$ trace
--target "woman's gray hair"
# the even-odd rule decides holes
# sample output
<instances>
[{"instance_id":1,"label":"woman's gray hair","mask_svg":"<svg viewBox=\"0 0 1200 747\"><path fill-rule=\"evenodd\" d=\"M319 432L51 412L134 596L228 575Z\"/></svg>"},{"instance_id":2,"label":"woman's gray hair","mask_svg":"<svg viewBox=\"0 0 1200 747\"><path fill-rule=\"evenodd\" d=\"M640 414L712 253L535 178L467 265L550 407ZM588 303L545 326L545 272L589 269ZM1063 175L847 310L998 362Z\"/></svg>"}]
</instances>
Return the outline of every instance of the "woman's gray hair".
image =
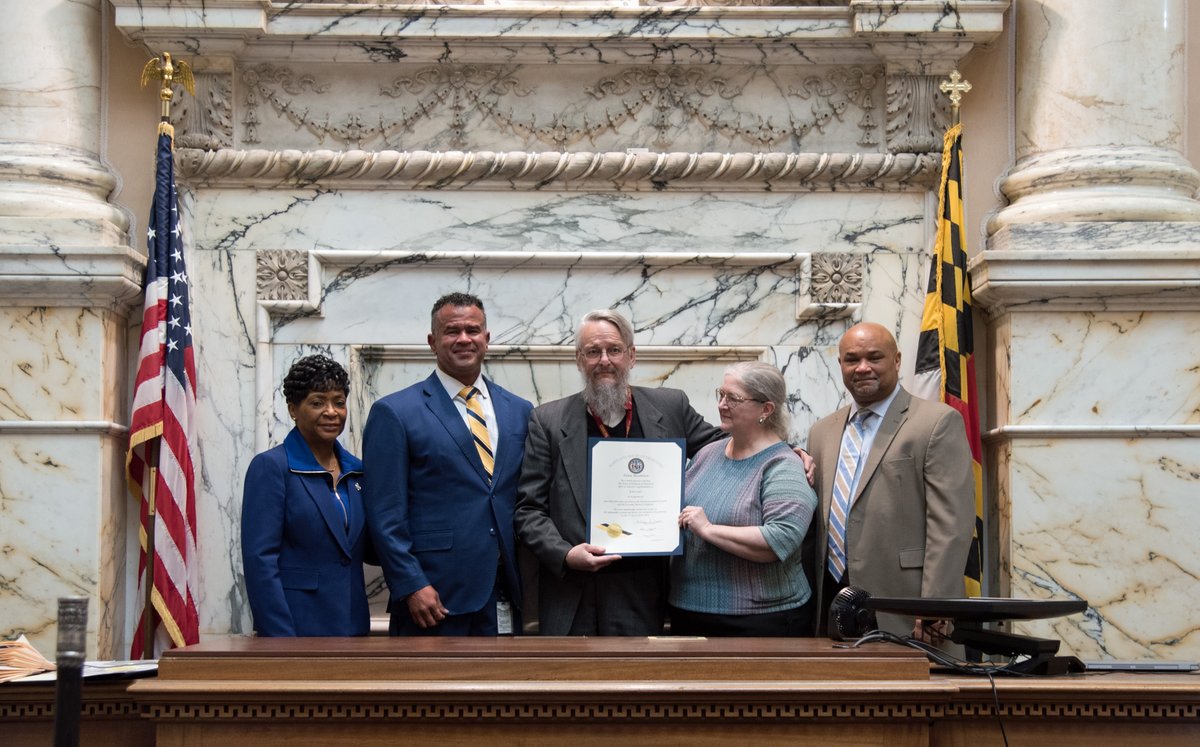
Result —
<instances>
[{"instance_id":1,"label":"woman's gray hair","mask_svg":"<svg viewBox=\"0 0 1200 747\"><path fill-rule=\"evenodd\" d=\"M634 344L634 333L632 325L625 317L615 310L607 309L599 309L588 312L584 315L576 332L575 350L577 355L581 352L582 344L580 331L583 325L592 322L608 322L617 328L626 348L632 348Z\"/></svg>"},{"instance_id":2,"label":"woman's gray hair","mask_svg":"<svg viewBox=\"0 0 1200 747\"><path fill-rule=\"evenodd\" d=\"M785 380L777 367L771 364L759 361L742 361L731 365L725 369L725 374L736 378L752 399L772 402L776 407L764 424L782 439L786 441L789 436L790 419L785 408L787 396Z\"/></svg>"}]
</instances>

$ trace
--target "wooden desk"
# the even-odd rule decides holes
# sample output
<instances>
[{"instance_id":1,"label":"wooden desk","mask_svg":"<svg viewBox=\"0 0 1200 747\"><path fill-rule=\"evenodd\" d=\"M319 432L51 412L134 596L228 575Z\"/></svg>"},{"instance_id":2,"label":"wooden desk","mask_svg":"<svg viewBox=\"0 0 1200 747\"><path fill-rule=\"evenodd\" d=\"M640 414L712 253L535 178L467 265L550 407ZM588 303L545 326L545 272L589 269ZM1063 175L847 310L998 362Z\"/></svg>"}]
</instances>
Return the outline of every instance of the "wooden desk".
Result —
<instances>
[{"instance_id":1,"label":"wooden desk","mask_svg":"<svg viewBox=\"0 0 1200 747\"><path fill-rule=\"evenodd\" d=\"M84 681L80 729L80 743L89 747L137 747L154 744L155 732L154 724L142 717L141 708L127 691L130 681ZM9 683L0 684L0 745L51 745L54 733L55 682L23 684Z\"/></svg>"},{"instance_id":2,"label":"wooden desk","mask_svg":"<svg viewBox=\"0 0 1200 747\"><path fill-rule=\"evenodd\" d=\"M1174 674L1130 673L1091 673L1069 677L997 678L995 690L1000 702L1000 712L1010 745L1035 745L1039 747L1095 747L1099 745L1148 745L1170 747L1200 744L1200 674ZM955 685L956 693L939 709L932 744L941 747L989 747L1003 743L995 713L995 700L987 678L953 676L944 678Z\"/></svg>"},{"instance_id":3,"label":"wooden desk","mask_svg":"<svg viewBox=\"0 0 1200 747\"><path fill-rule=\"evenodd\" d=\"M1001 743L988 680L934 675L920 653L885 643L844 651L821 639L598 639L529 637L506 639L217 639L163 655L157 679L135 682L129 691L156 725L158 745L304 744L355 745L407 743L560 745L748 744L960 745L976 747ZM1189 675L1104 675L1065 679L998 680L1002 714L1012 744L1200 744L1200 679Z\"/></svg>"},{"instance_id":4,"label":"wooden desk","mask_svg":"<svg viewBox=\"0 0 1200 747\"><path fill-rule=\"evenodd\" d=\"M907 649L881 644L853 651L833 649L828 640L553 639L273 639L226 638L164 655L157 680L85 683L82 742L89 745L322 744L355 745L407 743L496 744L744 744L935 745L939 747L985 747L1002 744L990 685L987 679L931 674L923 657ZM998 679L996 685L1001 714L1011 745L1200 745L1200 674L1104 674L1065 678ZM53 725L53 684L0 684L0 744L49 744Z\"/></svg>"}]
</instances>

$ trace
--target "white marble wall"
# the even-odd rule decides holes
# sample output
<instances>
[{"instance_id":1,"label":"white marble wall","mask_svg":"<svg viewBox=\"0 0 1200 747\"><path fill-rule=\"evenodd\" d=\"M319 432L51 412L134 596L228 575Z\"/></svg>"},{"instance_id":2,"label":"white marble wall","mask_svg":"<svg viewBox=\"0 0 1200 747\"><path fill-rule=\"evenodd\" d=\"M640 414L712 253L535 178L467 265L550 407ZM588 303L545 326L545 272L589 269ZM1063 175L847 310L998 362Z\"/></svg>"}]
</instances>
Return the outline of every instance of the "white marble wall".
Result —
<instances>
[{"instance_id":1,"label":"white marble wall","mask_svg":"<svg viewBox=\"0 0 1200 747\"><path fill-rule=\"evenodd\" d=\"M294 4L268 7L255 0L226 0L218 9L193 1L112 0L118 26L129 38L197 61L197 94L176 108L200 378L200 533L203 631L248 630L237 537L242 474L252 453L279 441L286 428L277 384L293 359L315 350L327 351L351 368L355 392L346 442L356 449L366 409L377 396L425 377L433 364L425 345L429 305L443 292L466 289L485 297L494 343L488 374L539 402L579 388L569 351L576 319L590 308L614 306L631 316L639 332L638 381L682 387L710 417L712 389L726 361L757 357L780 364L791 386L795 436L844 400L833 354L840 332L858 318L889 324L911 354L921 308L939 150L946 119L935 85L973 45L996 38L1007 3L881 4L628 0L608 4L492 1L412 6Z\"/></svg>"},{"instance_id":2,"label":"white marble wall","mask_svg":"<svg viewBox=\"0 0 1200 747\"><path fill-rule=\"evenodd\" d=\"M996 493L1007 527L1011 594L1027 598L1087 599L1087 614L1017 626L1023 631L1063 640L1067 648L1082 655L1128 659L1188 657L1200 647L1200 558L1191 539L1200 529L1195 503L1200 491L1200 454L1195 439L1200 418L1200 381L1193 346L1180 343L1179 326L1200 323L1196 313L1162 312L1062 312L1052 315L1013 313L997 331L996 345L1010 394L998 398L1000 428L994 433L996 468L1001 477Z\"/></svg>"},{"instance_id":3,"label":"white marble wall","mask_svg":"<svg viewBox=\"0 0 1200 747\"><path fill-rule=\"evenodd\" d=\"M704 414L716 415L710 393L726 361L758 357L781 365L792 387L793 432L800 441L811 423L843 400L832 352L845 325L862 317L891 325L906 348L915 345L937 159L946 110L933 100L935 82L973 42L994 37L1005 3L982 3L962 13L916 6L887 11L838 3L768 9L731 2L566 4L487 2L475 7L320 8L300 4L276 12L254 2L228 2L217 13L193 3L152 4L115 1L117 23L132 39L197 56L197 97L177 108L194 297L194 327L200 364L202 625L209 632L249 629L237 546L242 474L252 453L279 441L286 429L278 383L292 360L314 350L326 350L351 368L355 393L346 442L357 449L363 417L374 398L425 377L433 364L425 345L430 305L443 292L468 289L486 299L494 348L487 372L538 402L579 388L569 351L577 318L594 307L619 307L638 328L638 381L685 388ZM932 44L908 44L919 29Z\"/></svg>"},{"instance_id":4,"label":"white marble wall","mask_svg":"<svg viewBox=\"0 0 1200 747\"><path fill-rule=\"evenodd\" d=\"M862 317L883 320L914 345L922 296L926 194L866 194L849 201L835 194L586 193L448 192L432 196L401 191L259 192L199 189L187 214L193 231L189 272L204 301L193 312L204 387L222 394L201 398L203 489L201 508L206 630L249 629L240 588L237 528L242 473L254 451L279 442L288 428L278 384L291 361L314 350L328 351L351 369L355 397L345 442L357 449L363 419L373 399L427 376L433 364L425 342L432 302L445 291L468 289L486 299L493 348L488 374L535 401L547 401L580 388L570 347L578 318L592 308L615 307L629 315L639 333L638 382L683 387L703 414L716 417L711 395L725 363L739 359L765 359L781 365L791 386L793 432L801 443L810 424L844 399L832 350L849 319L799 321L802 285L811 283L811 255L833 251L855 255L862 263ZM275 267L301 268L316 275L313 311L296 313L283 301L262 301L253 279L258 252L269 252ZM308 279L293 284L308 297Z\"/></svg>"}]
</instances>

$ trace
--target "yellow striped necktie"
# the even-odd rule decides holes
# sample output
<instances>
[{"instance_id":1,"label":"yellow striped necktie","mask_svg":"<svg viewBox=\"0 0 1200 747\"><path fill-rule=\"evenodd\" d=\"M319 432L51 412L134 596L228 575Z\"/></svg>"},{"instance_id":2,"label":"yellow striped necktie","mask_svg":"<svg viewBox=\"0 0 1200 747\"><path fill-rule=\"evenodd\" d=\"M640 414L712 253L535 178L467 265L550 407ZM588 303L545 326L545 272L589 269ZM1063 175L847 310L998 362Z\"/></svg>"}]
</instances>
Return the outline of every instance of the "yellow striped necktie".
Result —
<instances>
[{"instance_id":1,"label":"yellow striped necktie","mask_svg":"<svg viewBox=\"0 0 1200 747\"><path fill-rule=\"evenodd\" d=\"M485 415L479 399L475 396L480 393L477 387L467 386L462 389L459 394L465 401L467 413L467 422L477 450L486 472L490 481L494 468L494 458Z\"/></svg>"}]
</instances>

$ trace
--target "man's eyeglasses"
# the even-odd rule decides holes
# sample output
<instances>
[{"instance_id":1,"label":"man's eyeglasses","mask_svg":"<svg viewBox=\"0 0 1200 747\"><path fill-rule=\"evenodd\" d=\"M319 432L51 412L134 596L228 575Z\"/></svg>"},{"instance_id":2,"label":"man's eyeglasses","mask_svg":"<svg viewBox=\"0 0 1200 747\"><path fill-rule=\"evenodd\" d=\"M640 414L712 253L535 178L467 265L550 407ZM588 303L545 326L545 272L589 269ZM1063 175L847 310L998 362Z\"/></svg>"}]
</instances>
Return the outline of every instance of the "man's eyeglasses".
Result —
<instances>
[{"instance_id":1,"label":"man's eyeglasses","mask_svg":"<svg viewBox=\"0 0 1200 747\"><path fill-rule=\"evenodd\" d=\"M608 359L613 361L620 360L626 354L627 348L615 345L605 348L587 348L582 351L583 357L590 362L595 362L600 360L603 355L607 355Z\"/></svg>"},{"instance_id":2,"label":"man's eyeglasses","mask_svg":"<svg viewBox=\"0 0 1200 747\"><path fill-rule=\"evenodd\" d=\"M715 393L718 404L724 399L732 406L736 406L747 401L752 401L761 403L765 403L765 400L743 397L726 391L722 389L718 388Z\"/></svg>"}]
</instances>

